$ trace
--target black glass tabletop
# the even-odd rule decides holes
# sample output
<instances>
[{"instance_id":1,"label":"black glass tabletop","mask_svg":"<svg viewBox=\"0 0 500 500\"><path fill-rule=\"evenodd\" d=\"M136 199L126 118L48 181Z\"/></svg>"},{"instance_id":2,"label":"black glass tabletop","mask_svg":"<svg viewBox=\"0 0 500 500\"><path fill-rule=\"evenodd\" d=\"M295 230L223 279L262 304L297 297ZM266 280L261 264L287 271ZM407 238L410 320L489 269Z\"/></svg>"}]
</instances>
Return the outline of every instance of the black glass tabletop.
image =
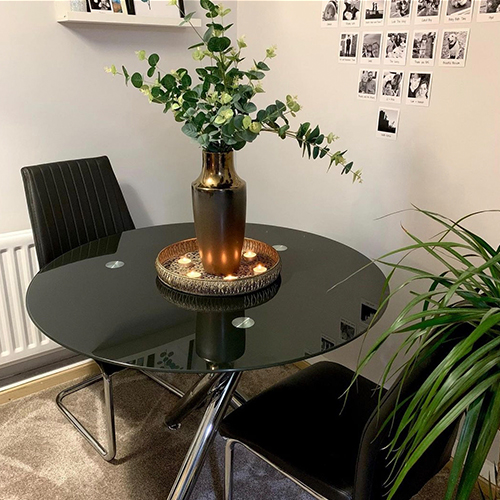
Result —
<instances>
[{"instance_id":1,"label":"black glass tabletop","mask_svg":"<svg viewBox=\"0 0 500 500\"><path fill-rule=\"evenodd\" d=\"M274 284L253 294L222 298L188 295L166 287L157 278L154 262L159 251L167 245L194 236L194 225L186 223L138 229L102 239L76 249L55 260L36 275L27 292L27 307L31 318L42 332L60 345L99 361L130 367L142 367L157 371L198 372L259 369L306 359L342 346L362 334L367 328L380 301L385 277L375 265L371 265L332 290L327 290L367 264L369 260L357 251L330 239L306 232L267 225L247 224L246 236L266 242L279 250L282 263L281 277Z\"/></svg>"}]
</instances>

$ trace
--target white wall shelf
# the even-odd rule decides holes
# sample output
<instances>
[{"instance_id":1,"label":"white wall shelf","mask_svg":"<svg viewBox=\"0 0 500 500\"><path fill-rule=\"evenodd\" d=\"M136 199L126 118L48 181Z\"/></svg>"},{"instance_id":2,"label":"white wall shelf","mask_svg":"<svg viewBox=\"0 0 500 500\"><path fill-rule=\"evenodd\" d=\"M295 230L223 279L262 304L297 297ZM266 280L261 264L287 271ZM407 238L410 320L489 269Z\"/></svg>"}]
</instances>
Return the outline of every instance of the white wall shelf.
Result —
<instances>
[{"instance_id":1,"label":"white wall shelf","mask_svg":"<svg viewBox=\"0 0 500 500\"><path fill-rule=\"evenodd\" d=\"M179 26L181 19L171 18L152 17L110 13L69 11L58 17L57 22L64 24L94 24L117 25L142 26L164 27L183 28L190 27L189 23ZM201 27L201 19L191 19L191 23L196 27Z\"/></svg>"}]
</instances>

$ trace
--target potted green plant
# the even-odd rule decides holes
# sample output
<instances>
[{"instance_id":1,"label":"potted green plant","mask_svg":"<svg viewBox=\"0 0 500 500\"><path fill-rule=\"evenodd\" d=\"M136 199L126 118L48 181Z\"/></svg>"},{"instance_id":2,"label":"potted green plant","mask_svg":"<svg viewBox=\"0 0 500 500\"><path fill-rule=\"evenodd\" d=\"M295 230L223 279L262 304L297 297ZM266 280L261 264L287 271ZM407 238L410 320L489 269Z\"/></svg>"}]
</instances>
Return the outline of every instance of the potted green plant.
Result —
<instances>
[{"instance_id":1,"label":"potted green plant","mask_svg":"<svg viewBox=\"0 0 500 500\"><path fill-rule=\"evenodd\" d=\"M269 47L262 61L253 61L252 67L243 70L241 65L244 61L243 51L247 46L243 36L234 44L227 35L232 25L225 24L225 18L231 11L208 0L201 0L200 5L209 21L203 34L191 24L192 12L186 15L182 23L190 23L200 41L189 48L195 61L207 60L207 64L196 69L196 77L192 77L186 68L182 68L166 73L159 68L160 57L156 54L147 55L144 51L137 51L138 58L148 64L145 73L135 72L131 75L123 65L121 73L114 65L105 69L111 73L124 75L126 85L130 83L148 97L150 102L161 105L165 113L171 110L176 121L183 124L182 131L197 142L203 151L203 165L201 174L192 186L193 205L196 235L204 268L209 273L220 275L234 274L239 266L244 235L246 211L246 184L235 172L232 152L240 150L263 133L273 133L282 139L291 138L296 140L304 155L312 159L328 157L330 168L333 164L342 166L342 173L351 173L355 181L361 181L361 172L352 170L353 162L347 162L344 156L345 152L331 150L331 144L338 138L332 133L324 135L318 126L311 126L310 122L302 122L294 132L288 118L295 118L301 107L293 95L286 95L285 103L279 100L260 110L253 101L256 95L263 92L262 81L270 68L266 62L276 56L276 47Z\"/></svg>"},{"instance_id":2,"label":"potted green plant","mask_svg":"<svg viewBox=\"0 0 500 500\"><path fill-rule=\"evenodd\" d=\"M410 272L410 277L394 290L383 300L374 320L379 316L390 299L403 290L410 289L413 298L399 314L392 324L378 339L359 363L357 375L380 349L394 334L404 340L383 371L382 384L396 371L407 374L413 369L416 360L437 347L445 346L446 357L411 398L399 425L395 429L388 451L394 464L387 500L392 498L411 468L435 440L459 418L464 419L452 465L445 500L465 500L470 497L499 426L500 420L500 248L495 248L478 235L466 228L463 223L475 213L456 221L428 211L415 209L420 213L438 223L443 231L430 241L423 241L406 230L413 243L374 260L391 268L387 281L388 286L396 270ZM443 271L433 272L406 264L405 256L416 251L423 251L433 259ZM411 286L423 281L430 284L426 292L414 292ZM411 352L400 368L396 369L398 354ZM391 260L400 254L402 259L395 263ZM391 416L384 425L390 425Z\"/></svg>"}]
</instances>

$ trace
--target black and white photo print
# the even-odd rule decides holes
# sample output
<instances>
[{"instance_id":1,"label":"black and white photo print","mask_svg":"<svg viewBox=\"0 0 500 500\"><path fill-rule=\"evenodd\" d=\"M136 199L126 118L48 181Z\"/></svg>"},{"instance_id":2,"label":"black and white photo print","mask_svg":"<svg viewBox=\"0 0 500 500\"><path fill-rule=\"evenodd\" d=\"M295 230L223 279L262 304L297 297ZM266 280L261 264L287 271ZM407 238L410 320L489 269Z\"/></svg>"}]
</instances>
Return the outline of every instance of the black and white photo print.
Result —
<instances>
[{"instance_id":1,"label":"black and white photo print","mask_svg":"<svg viewBox=\"0 0 500 500\"><path fill-rule=\"evenodd\" d=\"M427 30L425 31L415 31L413 34L412 46L411 51L410 61L412 65L430 66L434 66L435 55L437 43L437 31L431 31Z\"/></svg>"},{"instance_id":2,"label":"black and white photo print","mask_svg":"<svg viewBox=\"0 0 500 500\"><path fill-rule=\"evenodd\" d=\"M396 140L399 126L399 109L395 109L383 107L380 107L378 112L377 129L377 137L383 138L385 139Z\"/></svg>"},{"instance_id":3,"label":"black and white photo print","mask_svg":"<svg viewBox=\"0 0 500 500\"><path fill-rule=\"evenodd\" d=\"M357 60L358 44L359 33L348 32L350 33L341 33L340 36L339 57L339 61L345 63L356 63Z\"/></svg>"},{"instance_id":4,"label":"black and white photo print","mask_svg":"<svg viewBox=\"0 0 500 500\"><path fill-rule=\"evenodd\" d=\"M384 54L384 63L395 65L405 65L406 63L408 39L410 33L406 32L400 32L390 31L386 34L386 38Z\"/></svg>"},{"instance_id":5,"label":"black and white photo print","mask_svg":"<svg viewBox=\"0 0 500 500\"><path fill-rule=\"evenodd\" d=\"M406 103L411 105L420 106L429 106L430 95L431 89L432 73L423 73L411 72L408 84Z\"/></svg>"},{"instance_id":6,"label":"black and white photo print","mask_svg":"<svg viewBox=\"0 0 500 500\"><path fill-rule=\"evenodd\" d=\"M469 29L458 29L456 30L445 30L443 33L440 54L440 60L439 62L440 66L464 67L465 65L469 40Z\"/></svg>"},{"instance_id":7,"label":"black and white photo print","mask_svg":"<svg viewBox=\"0 0 500 500\"><path fill-rule=\"evenodd\" d=\"M358 97L359 99L375 101L377 97L378 79L378 70L366 69L361 69L359 73L358 86Z\"/></svg>"}]
</instances>

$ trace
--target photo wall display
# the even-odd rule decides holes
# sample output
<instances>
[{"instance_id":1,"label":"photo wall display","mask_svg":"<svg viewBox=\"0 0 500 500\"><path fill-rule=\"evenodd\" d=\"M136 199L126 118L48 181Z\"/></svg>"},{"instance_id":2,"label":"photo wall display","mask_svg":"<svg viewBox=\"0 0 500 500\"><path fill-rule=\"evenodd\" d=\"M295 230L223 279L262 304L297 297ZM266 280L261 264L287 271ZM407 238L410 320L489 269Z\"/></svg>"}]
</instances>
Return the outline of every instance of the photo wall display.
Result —
<instances>
[{"instance_id":1,"label":"photo wall display","mask_svg":"<svg viewBox=\"0 0 500 500\"><path fill-rule=\"evenodd\" d=\"M500 22L500 0L323 0L321 10L321 26L328 28L342 27L347 28L365 26L399 26L439 24L442 20L445 24L456 23L470 23L474 17L479 22ZM143 0L126 0L128 3L139 3ZM110 2L112 0L89 0L94 1ZM153 3L156 0L146 0ZM116 0L123 3L125 0Z\"/></svg>"},{"instance_id":2,"label":"photo wall display","mask_svg":"<svg viewBox=\"0 0 500 500\"><path fill-rule=\"evenodd\" d=\"M321 26L331 28L339 28L338 63L361 65L356 85L357 99L368 101L378 101L388 104L429 107L434 76L431 68L437 65L450 68L465 68L470 38L470 28L462 25L473 22L500 22L500 0L330 0L322 2ZM377 124L377 137L396 140L399 126L399 110L380 106ZM404 71L405 66L411 66L410 71ZM367 28L355 31L350 28Z\"/></svg>"}]
</instances>

